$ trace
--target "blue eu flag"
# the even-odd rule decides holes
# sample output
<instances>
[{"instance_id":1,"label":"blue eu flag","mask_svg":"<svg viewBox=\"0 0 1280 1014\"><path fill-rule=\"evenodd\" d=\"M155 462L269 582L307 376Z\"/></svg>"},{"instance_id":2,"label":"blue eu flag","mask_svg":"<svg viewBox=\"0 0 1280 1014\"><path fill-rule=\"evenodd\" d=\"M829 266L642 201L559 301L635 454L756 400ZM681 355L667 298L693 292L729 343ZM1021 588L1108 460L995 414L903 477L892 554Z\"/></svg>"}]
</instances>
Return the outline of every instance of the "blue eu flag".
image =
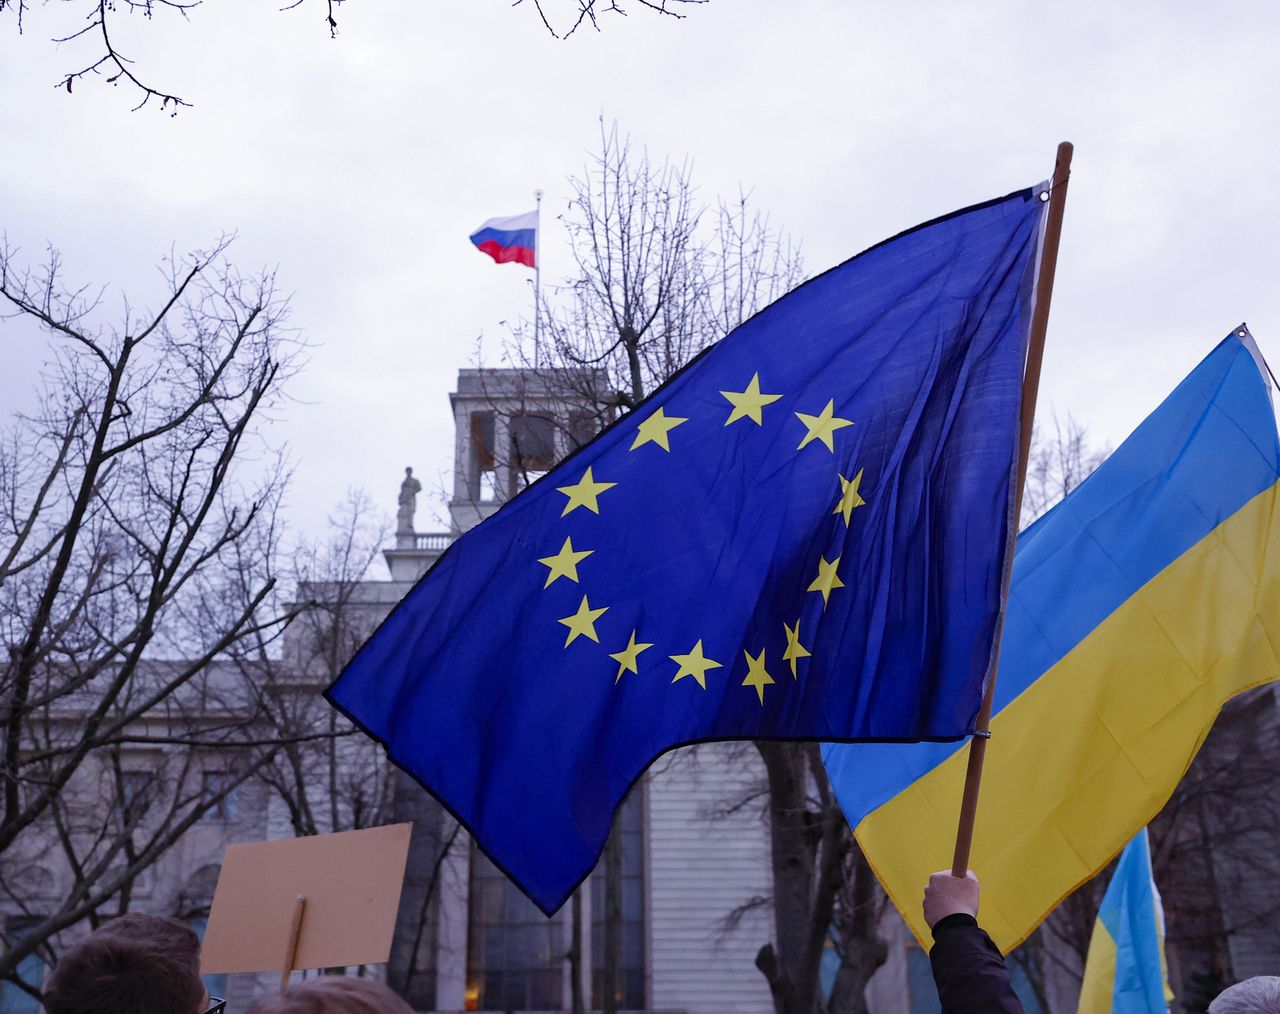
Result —
<instances>
[{"instance_id":1,"label":"blue eu flag","mask_svg":"<svg viewBox=\"0 0 1280 1014\"><path fill-rule=\"evenodd\" d=\"M737 328L606 431L453 545L360 650L326 696L455 813L483 849L545 912L554 912L593 867L606 841L614 808L653 759L679 745L718 739L865 740L955 740L972 730L989 664L1011 536L1011 488L1032 278L1042 216L1041 193L1028 190L947 216L891 239L808 282Z\"/></svg>"}]
</instances>

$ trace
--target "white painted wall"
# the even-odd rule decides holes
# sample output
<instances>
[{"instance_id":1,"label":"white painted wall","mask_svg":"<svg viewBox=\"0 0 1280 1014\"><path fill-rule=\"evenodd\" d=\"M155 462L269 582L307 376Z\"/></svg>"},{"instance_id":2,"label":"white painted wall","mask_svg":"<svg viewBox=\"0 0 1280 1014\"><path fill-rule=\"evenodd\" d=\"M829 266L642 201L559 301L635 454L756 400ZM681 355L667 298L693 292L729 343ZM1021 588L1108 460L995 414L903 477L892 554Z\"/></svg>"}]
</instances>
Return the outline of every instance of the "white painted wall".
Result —
<instances>
[{"instance_id":1,"label":"white painted wall","mask_svg":"<svg viewBox=\"0 0 1280 1014\"><path fill-rule=\"evenodd\" d=\"M749 805L727 816L722 812L759 784L765 775L760 760L749 743L704 745L677 751L659 760L650 773L648 795L650 1004L656 1010L681 1010L693 1014L772 1014L772 1005L766 981L753 962L759 947L772 939L772 908L767 903L744 914L733 929L726 927L726 916L752 899L769 897L769 845L766 821L759 805Z\"/></svg>"}]
</instances>

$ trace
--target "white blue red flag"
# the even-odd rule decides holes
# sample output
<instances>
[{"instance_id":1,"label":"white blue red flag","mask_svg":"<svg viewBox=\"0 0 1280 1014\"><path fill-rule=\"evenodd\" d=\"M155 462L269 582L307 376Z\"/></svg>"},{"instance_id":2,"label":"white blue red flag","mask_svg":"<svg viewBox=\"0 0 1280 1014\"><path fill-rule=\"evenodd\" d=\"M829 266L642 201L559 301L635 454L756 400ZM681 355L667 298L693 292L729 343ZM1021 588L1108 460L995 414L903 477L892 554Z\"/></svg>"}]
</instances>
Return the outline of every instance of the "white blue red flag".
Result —
<instances>
[{"instance_id":1,"label":"white blue red flag","mask_svg":"<svg viewBox=\"0 0 1280 1014\"><path fill-rule=\"evenodd\" d=\"M498 263L516 262L531 267L535 267L538 214L536 210L520 215L492 218L483 223L470 237L471 242L480 250L490 256Z\"/></svg>"}]
</instances>

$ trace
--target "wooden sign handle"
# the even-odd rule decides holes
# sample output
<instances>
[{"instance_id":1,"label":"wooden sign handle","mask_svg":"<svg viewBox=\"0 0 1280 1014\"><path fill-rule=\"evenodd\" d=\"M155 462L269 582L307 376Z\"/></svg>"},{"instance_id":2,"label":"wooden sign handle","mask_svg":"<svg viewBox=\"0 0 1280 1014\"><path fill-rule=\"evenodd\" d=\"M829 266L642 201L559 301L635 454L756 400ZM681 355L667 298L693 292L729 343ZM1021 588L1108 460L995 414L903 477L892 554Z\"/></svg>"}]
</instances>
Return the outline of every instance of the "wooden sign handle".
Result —
<instances>
[{"instance_id":1,"label":"wooden sign handle","mask_svg":"<svg viewBox=\"0 0 1280 1014\"><path fill-rule=\"evenodd\" d=\"M280 991L283 992L287 987L295 962L300 931L305 905L305 896L299 895L296 901L280 981Z\"/></svg>"}]
</instances>

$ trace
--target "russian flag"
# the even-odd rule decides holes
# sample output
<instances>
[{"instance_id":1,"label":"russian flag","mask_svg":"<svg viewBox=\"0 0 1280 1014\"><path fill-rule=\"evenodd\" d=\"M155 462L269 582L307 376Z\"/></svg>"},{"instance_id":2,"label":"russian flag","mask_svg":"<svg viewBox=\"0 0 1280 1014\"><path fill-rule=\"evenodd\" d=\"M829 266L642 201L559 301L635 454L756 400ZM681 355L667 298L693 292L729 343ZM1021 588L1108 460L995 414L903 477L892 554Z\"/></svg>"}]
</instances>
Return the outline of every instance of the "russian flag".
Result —
<instances>
[{"instance_id":1,"label":"russian flag","mask_svg":"<svg viewBox=\"0 0 1280 1014\"><path fill-rule=\"evenodd\" d=\"M480 250L490 256L498 263L515 262L531 267L535 266L536 235L538 219L538 211L533 211L520 215L492 218L483 223L470 237L471 242Z\"/></svg>"}]
</instances>

